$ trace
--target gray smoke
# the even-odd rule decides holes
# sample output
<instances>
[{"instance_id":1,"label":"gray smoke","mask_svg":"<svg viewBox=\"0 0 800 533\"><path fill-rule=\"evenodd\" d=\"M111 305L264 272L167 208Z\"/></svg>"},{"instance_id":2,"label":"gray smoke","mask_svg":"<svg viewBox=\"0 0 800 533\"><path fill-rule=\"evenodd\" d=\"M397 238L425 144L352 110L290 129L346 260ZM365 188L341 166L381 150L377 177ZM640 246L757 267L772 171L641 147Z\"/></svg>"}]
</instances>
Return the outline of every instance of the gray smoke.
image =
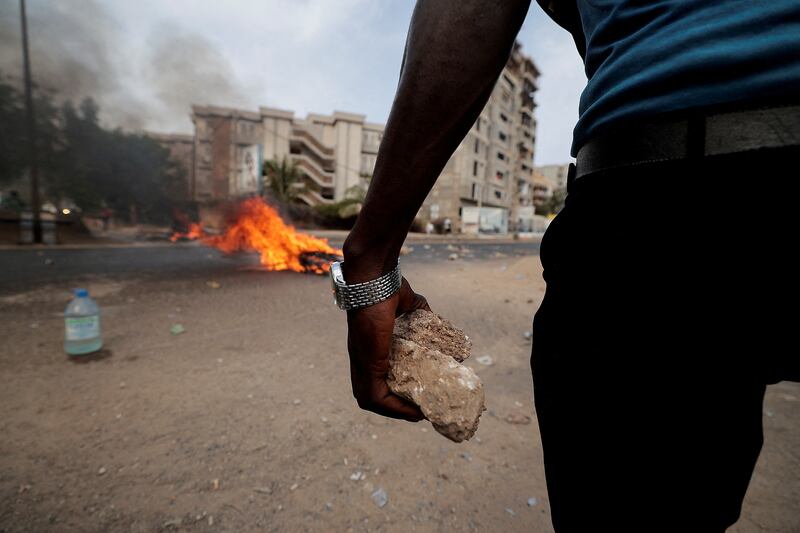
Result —
<instances>
[{"instance_id":1,"label":"gray smoke","mask_svg":"<svg viewBox=\"0 0 800 533\"><path fill-rule=\"evenodd\" d=\"M191 131L189 116L191 104L212 104L224 106L245 105L247 91L243 89L230 65L219 51L205 37L165 24L151 35L143 36L137 50L129 50L119 37L121 30L118 23L104 6L93 0L77 2L53 2L45 0L28 0L28 28L33 80L39 87L50 90L60 99L70 99L76 103L85 97L93 97L99 104L104 125L132 130ZM0 70L6 80L22 85L21 33L18 1L6 0L0 4Z\"/></svg>"}]
</instances>

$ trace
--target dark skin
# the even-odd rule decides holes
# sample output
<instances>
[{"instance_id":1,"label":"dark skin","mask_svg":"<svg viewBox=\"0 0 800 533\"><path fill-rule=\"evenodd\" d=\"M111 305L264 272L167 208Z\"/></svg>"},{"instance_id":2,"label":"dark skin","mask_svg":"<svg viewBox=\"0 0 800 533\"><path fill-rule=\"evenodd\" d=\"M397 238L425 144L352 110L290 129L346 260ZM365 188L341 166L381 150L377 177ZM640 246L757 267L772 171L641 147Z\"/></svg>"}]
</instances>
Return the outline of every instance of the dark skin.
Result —
<instances>
[{"instance_id":1,"label":"dark skin","mask_svg":"<svg viewBox=\"0 0 800 533\"><path fill-rule=\"evenodd\" d=\"M530 0L499 0L487 4L484 0L418 0L410 23L399 83L377 158L372 180L358 220L344 244L344 276L347 284L370 280L392 270L396 264L400 249L414 218L448 160L473 125L486 104L507 60L530 5ZM373 306L348 312L348 345L353 393L360 407L385 416L417 422L424 417L416 406L391 392L387 386L388 358L395 317L418 308L430 309L424 297L415 293L405 277L399 293Z\"/></svg>"}]
</instances>

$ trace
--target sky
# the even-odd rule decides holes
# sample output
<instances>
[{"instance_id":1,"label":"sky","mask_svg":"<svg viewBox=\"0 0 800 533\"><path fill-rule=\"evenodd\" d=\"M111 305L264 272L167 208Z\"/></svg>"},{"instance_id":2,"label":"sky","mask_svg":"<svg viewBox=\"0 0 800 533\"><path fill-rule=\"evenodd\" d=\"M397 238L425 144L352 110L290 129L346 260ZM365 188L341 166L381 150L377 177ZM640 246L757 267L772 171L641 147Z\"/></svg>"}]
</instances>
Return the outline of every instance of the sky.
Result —
<instances>
[{"instance_id":1,"label":"sky","mask_svg":"<svg viewBox=\"0 0 800 533\"><path fill-rule=\"evenodd\" d=\"M414 0L230 0L223 2L207 0L28 0L29 25L34 81L77 100L88 94L99 102L103 121L110 126L164 132L191 133L190 104L207 104L256 110L260 105L292 110L299 119L311 112L327 114L337 110L363 114L369 122L386 123L395 93L405 39L414 5ZM542 74L539 81L535 165L568 163L572 130L577 119L578 99L586 81L581 61L570 35L550 20L533 1L518 38L524 53L531 56ZM0 8L0 71L8 78L19 72L18 2L3 2Z\"/></svg>"}]
</instances>

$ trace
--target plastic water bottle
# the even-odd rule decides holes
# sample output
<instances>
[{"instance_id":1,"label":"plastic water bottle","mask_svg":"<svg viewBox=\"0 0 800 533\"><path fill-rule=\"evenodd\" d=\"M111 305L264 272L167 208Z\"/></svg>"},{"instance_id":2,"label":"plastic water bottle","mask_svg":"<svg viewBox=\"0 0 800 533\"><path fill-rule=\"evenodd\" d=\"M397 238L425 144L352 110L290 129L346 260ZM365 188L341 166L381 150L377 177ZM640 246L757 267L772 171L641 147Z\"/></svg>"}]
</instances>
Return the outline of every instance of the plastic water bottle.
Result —
<instances>
[{"instance_id":1,"label":"plastic water bottle","mask_svg":"<svg viewBox=\"0 0 800 533\"><path fill-rule=\"evenodd\" d=\"M87 289L78 288L73 291L74 297L67 306L65 312L65 336L64 349L68 355L80 355L92 353L100 349L102 345L100 326L100 313L99 308L95 301L89 297Z\"/></svg>"}]
</instances>

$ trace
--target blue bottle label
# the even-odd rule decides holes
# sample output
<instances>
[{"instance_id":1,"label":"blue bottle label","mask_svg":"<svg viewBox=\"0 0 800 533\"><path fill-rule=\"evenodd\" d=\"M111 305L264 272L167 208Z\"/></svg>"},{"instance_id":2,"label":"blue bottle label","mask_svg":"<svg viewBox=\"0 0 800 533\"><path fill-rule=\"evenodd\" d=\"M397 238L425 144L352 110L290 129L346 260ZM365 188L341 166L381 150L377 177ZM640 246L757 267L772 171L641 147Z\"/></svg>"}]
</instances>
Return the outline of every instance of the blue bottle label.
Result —
<instances>
[{"instance_id":1,"label":"blue bottle label","mask_svg":"<svg viewBox=\"0 0 800 533\"><path fill-rule=\"evenodd\" d=\"M100 335L100 330L99 317L96 315L93 316L79 317L69 317L65 318L66 332L66 340L71 341L77 341L95 338Z\"/></svg>"}]
</instances>

